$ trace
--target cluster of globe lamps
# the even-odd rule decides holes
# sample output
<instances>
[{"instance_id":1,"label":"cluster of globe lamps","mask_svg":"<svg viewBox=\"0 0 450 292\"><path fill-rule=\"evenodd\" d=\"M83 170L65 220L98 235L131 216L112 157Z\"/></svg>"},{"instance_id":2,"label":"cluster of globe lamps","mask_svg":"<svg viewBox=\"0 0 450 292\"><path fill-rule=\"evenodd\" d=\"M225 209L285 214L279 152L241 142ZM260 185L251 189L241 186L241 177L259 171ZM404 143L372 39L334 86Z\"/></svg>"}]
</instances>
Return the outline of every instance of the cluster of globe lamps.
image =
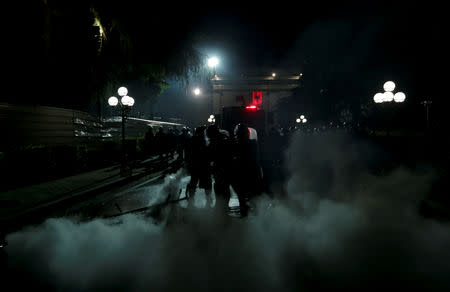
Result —
<instances>
[{"instance_id":1,"label":"cluster of globe lamps","mask_svg":"<svg viewBox=\"0 0 450 292\"><path fill-rule=\"evenodd\" d=\"M296 119L296 123L306 123L307 121L306 117L304 115L300 115L300 117Z\"/></svg>"},{"instance_id":2,"label":"cluster of globe lamps","mask_svg":"<svg viewBox=\"0 0 450 292\"><path fill-rule=\"evenodd\" d=\"M128 94L128 91L126 87L121 87L118 89L118 93L120 97L121 96L120 102L120 106L127 106L132 107L134 104L134 99L126 94ZM108 100L108 104L111 106L116 106L119 104L119 100L117 97L113 96L111 96Z\"/></svg>"},{"instance_id":3,"label":"cluster of globe lamps","mask_svg":"<svg viewBox=\"0 0 450 292\"><path fill-rule=\"evenodd\" d=\"M396 92L394 95L394 90L396 86L394 82L390 81L388 81L384 83L383 88L385 91L384 93L376 93L373 98L374 102L377 103L391 102L393 101L397 103L401 103L405 101L406 97L406 95L402 92Z\"/></svg>"}]
</instances>

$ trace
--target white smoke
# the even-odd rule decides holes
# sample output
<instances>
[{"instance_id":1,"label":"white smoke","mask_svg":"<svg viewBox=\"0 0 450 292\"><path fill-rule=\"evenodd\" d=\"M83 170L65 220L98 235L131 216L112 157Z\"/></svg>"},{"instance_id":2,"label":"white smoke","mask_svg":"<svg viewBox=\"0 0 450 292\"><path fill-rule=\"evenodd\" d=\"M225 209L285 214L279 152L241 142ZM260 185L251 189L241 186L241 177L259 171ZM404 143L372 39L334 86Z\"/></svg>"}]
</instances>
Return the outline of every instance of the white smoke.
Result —
<instances>
[{"instance_id":1,"label":"white smoke","mask_svg":"<svg viewBox=\"0 0 450 292\"><path fill-rule=\"evenodd\" d=\"M316 136L294 136L287 155L289 179L286 185L288 198L272 199L264 196L255 201L255 211L246 219L229 218L221 210L206 208L181 208L171 203L165 210L165 221L154 223L142 216L129 215L121 217L120 222L99 219L84 223L78 223L70 219L48 219L44 224L26 229L9 235L7 250L10 273L35 285L39 283L50 290L67 291L123 291L162 290L229 291L242 290L313 291L328 289L381 289L385 287L413 288L433 291L450 288L447 275L450 268L450 238L449 225L430 219L425 219L418 213L418 204L429 190L434 178L433 171L414 171L399 167L381 176L371 170L380 153L369 145L341 134Z\"/></svg>"}]
</instances>

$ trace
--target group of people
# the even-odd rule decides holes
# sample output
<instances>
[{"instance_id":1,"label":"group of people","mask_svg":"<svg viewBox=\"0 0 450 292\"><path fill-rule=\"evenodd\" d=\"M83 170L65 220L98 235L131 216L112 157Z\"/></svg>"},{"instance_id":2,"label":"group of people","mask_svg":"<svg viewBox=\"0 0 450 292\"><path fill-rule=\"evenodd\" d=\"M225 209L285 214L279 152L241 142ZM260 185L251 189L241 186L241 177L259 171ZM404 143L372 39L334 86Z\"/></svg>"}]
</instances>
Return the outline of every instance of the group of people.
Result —
<instances>
[{"instance_id":1,"label":"group of people","mask_svg":"<svg viewBox=\"0 0 450 292\"><path fill-rule=\"evenodd\" d=\"M215 207L224 210L228 210L228 203L231 196L231 188L236 192L239 202L241 216L247 216L250 207L249 203L250 199L261 193L262 179L262 171L258 161L258 147L256 138L251 135L254 130L242 123L235 126L233 135L230 135L228 131L221 129L216 125L202 126L196 128L192 137L189 138L184 148L184 158L186 167L192 177L187 187L187 196L191 199L194 197L196 189L201 188L205 190L208 204L212 206L212 200L211 195L213 188L216 196L216 202Z\"/></svg>"},{"instance_id":2,"label":"group of people","mask_svg":"<svg viewBox=\"0 0 450 292\"><path fill-rule=\"evenodd\" d=\"M186 142L189 138L189 129L185 127L180 131L174 128L170 128L166 130L161 126L150 126L145 136L143 146L145 152L147 156L159 156L160 158L167 157L174 157L174 153L178 153L179 160L183 158L183 149Z\"/></svg>"}]
</instances>

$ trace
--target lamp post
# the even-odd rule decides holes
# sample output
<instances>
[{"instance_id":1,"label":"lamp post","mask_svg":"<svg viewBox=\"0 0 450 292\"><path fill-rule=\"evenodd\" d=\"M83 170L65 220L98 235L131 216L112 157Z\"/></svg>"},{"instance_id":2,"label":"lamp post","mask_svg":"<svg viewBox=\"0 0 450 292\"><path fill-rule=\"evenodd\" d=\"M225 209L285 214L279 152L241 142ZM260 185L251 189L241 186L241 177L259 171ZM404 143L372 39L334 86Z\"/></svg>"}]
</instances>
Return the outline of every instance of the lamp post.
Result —
<instances>
[{"instance_id":1,"label":"lamp post","mask_svg":"<svg viewBox=\"0 0 450 292\"><path fill-rule=\"evenodd\" d=\"M306 115L301 115L296 119L296 123L303 123L303 124L307 122L307 120L305 116Z\"/></svg>"},{"instance_id":2,"label":"lamp post","mask_svg":"<svg viewBox=\"0 0 450 292\"><path fill-rule=\"evenodd\" d=\"M121 117L122 135L121 139L122 141L121 145L122 149L121 168L120 172L121 176L127 176L131 174L131 168L128 167L125 146L125 127L126 117L127 113L131 110L131 108L134 104L134 99L127 95L128 91L126 87L121 87L117 90L120 97L121 95L120 101L116 96L111 96L108 100L108 104L113 107L118 107L121 112Z\"/></svg>"},{"instance_id":3,"label":"lamp post","mask_svg":"<svg viewBox=\"0 0 450 292\"><path fill-rule=\"evenodd\" d=\"M426 129L429 130L429 107L432 103L432 101L430 100L425 100L420 103L423 104L425 108L426 112Z\"/></svg>"},{"instance_id":4,"label":"lamp post","mask_svg":"<svg viewBox=\"0 0 450 292\"><path fill-rule=\"evenodd\" d=\"M383 88L385 91L384 93L376 93L373 97L373 101L378 104L385 103L389 103L393 102L398 103L402 103L406 100L406 95L402 92L396 92L394 95L394 90L396 86L394 82L390 81L388 81L384 83ZM386 128L386 133L388 137L389 135L389 123L387 123Z\"/></svg>"}]
</instances>

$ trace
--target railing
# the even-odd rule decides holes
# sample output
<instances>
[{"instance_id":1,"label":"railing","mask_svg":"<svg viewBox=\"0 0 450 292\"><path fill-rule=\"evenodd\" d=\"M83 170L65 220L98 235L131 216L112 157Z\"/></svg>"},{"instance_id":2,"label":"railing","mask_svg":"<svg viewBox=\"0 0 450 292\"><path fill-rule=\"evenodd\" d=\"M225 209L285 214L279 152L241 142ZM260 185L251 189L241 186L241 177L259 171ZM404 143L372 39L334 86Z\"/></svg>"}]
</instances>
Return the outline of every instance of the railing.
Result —
<instances>
[{"instance_id":1,"label":"railing","mask_svg":"<svg viewBox=\"0 0 450 292\"><path fill-rule=\"evenodd\" d=\"M1 133L0 146L0 150L8 147L12 147L20 145L73 145L83 143L95 142L120 139L121 135L121 117L115 117L103 119L81 111L53 107L16 105L0 103L0 129ZM144 137L149 128L149 125L156 126L179 128L185 126L181 124L151 120L147 120L130 117L127 118L126 133L127 138L139 138Z\"/></svg>"}]
</instances>

